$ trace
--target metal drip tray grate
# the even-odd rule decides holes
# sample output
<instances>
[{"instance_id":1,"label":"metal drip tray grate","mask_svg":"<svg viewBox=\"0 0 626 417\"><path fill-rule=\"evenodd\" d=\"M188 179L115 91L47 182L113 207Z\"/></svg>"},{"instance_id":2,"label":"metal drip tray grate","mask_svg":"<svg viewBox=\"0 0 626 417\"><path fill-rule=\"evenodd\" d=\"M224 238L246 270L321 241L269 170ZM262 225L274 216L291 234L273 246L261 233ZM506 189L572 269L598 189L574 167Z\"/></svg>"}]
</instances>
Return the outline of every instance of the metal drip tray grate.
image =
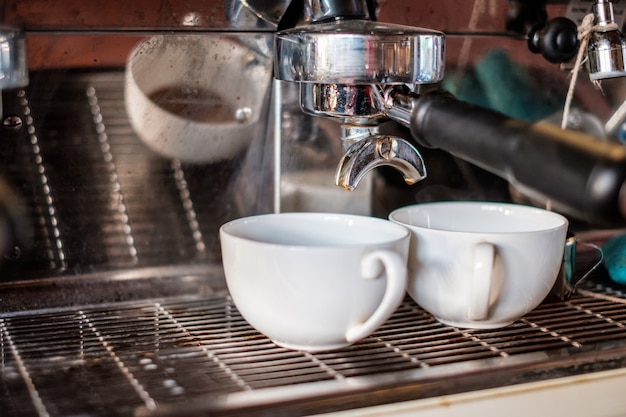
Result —
<instances>
[{"instance_id":1,"label":"metal drip tray grate","mask_svg":"<svg viewBox=\"0 0 626 417\"><path fill-rule=\"evenodd\" d=\"M374 335L344 350L314 354L291 351L278 347L247 324L228 297L197 299L167 299L156 302L137 302L69 309L6 314L0 316L0 408L3 416L97 416L241 414L250 415L270 407L273 413L304 414L369 405L406 398L418 398L560 376L565 373L586 372L585 363L598 371L605 358L608 367L622 367L621 348L626 340L626 301L614 293L583 290L568 302L545 304L512 325L500 330L464 330L442 325L408 299Z\"/></svg>"}]
</instances>

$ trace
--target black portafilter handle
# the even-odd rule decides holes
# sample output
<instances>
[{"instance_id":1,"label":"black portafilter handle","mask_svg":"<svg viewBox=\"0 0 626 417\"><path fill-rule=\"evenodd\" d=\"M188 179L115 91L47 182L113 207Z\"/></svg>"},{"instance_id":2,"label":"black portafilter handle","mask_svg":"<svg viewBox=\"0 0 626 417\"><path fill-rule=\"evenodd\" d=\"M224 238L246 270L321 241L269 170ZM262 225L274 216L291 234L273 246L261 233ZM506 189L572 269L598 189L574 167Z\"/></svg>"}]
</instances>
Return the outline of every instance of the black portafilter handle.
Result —
<instances>
[{"instance_id":1,"label":"black portafilter handle","mask_svg":"<svg viewBox=\"0 0 626 417\"><path fill-rule=\"evenodd\" d=\"M546 122L530 123L514 119L500 113L460 101L448 93L438 91L410 97L411 107L408 126L412 135L419 144L428 147L438 148L485 169L507 180L526 194L549 199L555 209L562 207L580 219L599 227L610 227L626 224L626 147L618 143L600 140L576 131L566 130Z\"/></svg>"},{"instance_id":2,"label":"black portafilter handle","mask_svg":"<svg viewBox=\"0 0 626 417\"><path fill-rule=\"evenodd\" d=\"M540 54L551 63L562 63L567 62L577 55L580 43L578 36L578 29L576 24L570 19L563 17L558 17L547 22L534 26L530 31L528 35L528 48L534 53Z\"/></svg>"}]
</instances>

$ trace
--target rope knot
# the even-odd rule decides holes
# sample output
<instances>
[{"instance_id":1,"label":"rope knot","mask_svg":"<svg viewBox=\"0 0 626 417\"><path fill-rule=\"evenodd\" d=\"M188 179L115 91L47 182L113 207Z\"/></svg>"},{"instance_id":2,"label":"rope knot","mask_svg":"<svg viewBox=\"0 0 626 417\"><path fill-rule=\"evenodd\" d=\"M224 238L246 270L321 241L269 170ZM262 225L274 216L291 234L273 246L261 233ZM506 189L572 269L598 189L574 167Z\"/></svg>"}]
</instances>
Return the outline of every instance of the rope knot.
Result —
<instances>
[{"instance_id":1,"label":"rope knot","mask_svg":"<svg viewBox=\"0 0 626 417\"><path fill-rule=\"evenodd\" d=\"M582 21L578 29L578 39L581 40L589 36L596 28L593 24L595 19L594 13L590 13L585 16Z\"/></svg>"}]
</instances>

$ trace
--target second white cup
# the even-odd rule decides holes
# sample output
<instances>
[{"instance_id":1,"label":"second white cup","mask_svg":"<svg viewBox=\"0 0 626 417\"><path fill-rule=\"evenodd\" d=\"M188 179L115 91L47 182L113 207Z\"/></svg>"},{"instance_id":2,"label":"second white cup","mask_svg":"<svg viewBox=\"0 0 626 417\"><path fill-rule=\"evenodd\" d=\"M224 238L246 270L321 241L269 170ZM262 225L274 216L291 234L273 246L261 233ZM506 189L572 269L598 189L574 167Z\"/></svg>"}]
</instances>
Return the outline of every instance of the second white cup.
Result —
<instances>
[{"instance_id":1,"label":"second white cup","mask_svg":"<svg viewBox=\"0 0 626 417\"><path fill-rule=\"evenodd\" d=\"M562 263L568 222L562 215L538 208L513 204L474 202L439 202L414 205L394 210L389 219L408 228L412 233L408 265L409 271L408 293L419 305L443 323L461 328L494 328L503 327L515 321L539 305L553 287Z\"/></svg>"}]
</instances>

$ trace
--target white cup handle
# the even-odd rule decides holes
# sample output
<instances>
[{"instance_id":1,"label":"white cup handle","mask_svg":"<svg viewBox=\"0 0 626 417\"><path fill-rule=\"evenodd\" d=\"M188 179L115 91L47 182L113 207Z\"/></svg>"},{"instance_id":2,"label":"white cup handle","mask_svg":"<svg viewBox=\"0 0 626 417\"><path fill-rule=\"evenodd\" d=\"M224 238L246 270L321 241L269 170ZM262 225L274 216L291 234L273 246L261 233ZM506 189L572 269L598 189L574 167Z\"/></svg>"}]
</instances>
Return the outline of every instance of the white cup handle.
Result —
<instances>
[{"instance_id":1,"label":"white cup handle","mask_svg":"<svg viewBox=\"0 0 626 417\"><path fill-rule=\"evenodd\" d=\"M480 242L474 246L473 272L470 293L470 300L467 312L468 319L476 321L487 320L489 313L489 305L493 276L493 269L495 253L495 249L492 244L485 242Z\"/></svg>"},{"instance_id":2,"label":"white cup handle","mask_svg":"<svg viewBox=\"0 0 626 417\"><path fill-rule=\"evenodd\" d=\"M352 326L348 329L345 336L347 341L352 343L365 338L371 334L393 314L402 301L406 293L407 277L407 268L406 261L397 253L391 250L381 249L368 254L361 260L361 271L364 279L376 279L382 277L382 273L381 262L386 272L387 283L384 295L380 304L371 316L364 323L360 323Z\"/></svg>"}]
</instances>

